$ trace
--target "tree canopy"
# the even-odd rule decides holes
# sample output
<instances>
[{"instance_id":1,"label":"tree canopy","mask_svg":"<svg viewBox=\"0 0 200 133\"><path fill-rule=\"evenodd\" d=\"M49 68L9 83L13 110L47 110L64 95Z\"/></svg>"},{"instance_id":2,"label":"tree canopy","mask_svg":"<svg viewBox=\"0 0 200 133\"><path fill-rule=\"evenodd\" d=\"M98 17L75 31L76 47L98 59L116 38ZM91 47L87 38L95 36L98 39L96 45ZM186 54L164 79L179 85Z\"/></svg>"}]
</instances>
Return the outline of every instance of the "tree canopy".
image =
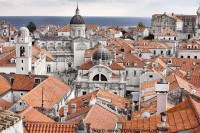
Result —
<instances>
[{"instance_id":1,"label":"tree canopy","mask_svg":"<svg viewBox=\"0 0 200 133\"><path fill-rule=\"evenodd\" d=\"M139 22L138 25L139 28L145 28L145 24L144 26L143 22Z\"/></svg>"},{"instance_id":2,"label":"tree canopy","mask_svg":"<svg viewBox=\"0 0 200 133\"><path fill-rule=\"evenodd\" d=\"M32 34L36 29L36 26L34 22L29 22L28 26L27 27Z\"/></svg>"}]
</instances>

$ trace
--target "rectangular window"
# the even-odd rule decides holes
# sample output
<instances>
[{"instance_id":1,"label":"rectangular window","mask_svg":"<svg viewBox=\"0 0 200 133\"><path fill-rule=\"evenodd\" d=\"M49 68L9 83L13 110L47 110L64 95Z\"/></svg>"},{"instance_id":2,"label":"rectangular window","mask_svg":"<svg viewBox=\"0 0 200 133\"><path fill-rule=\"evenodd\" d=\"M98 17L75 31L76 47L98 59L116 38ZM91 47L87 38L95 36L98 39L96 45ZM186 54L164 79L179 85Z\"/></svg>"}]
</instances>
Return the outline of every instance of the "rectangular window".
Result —
<instances>
[{"instance_id":1,"label":"rectangular window","mask_svg":"<svg viewBox=\"0 0 200 133\"><path fill-rule=\"evenodd\" d=\"M194 56L194 59L197 59L197 56Z\"/></svg>"},{"instance_id":2,"label":"rectangular window","mask_svg":"<svg viewBox=\"0 0 200 133\"><path fill-rule=\"evenodd\" d=\"M23 63L23 60L20 61Z\"/></svg>"},{"instance_id":3,"label":"rectangular window","mask_svg":"<svg viewBox=\"0 0 200 133\"><path fill-rule=\"evenodd\" d=\"M154 55L156 55L156 51L154 51Z\"/></svg>"},{"instance_id":4,"label":"rectangular window","mask_svg":"<svg viewBox=\"0 0 200 133\"><path fill-rule=\"evenodd\" d=\"M126 71L126 75L128 75L128 71Z\"/></svg>"},{"instance_id":5,"label":"rectangular window","mask_svg":"<svg viewBox=\"0 0 200 133\"><path fill-rule=\"evenodd\" d=\"M35 84L40 84L41 80L39 79L35 79Z\"/></svg>"},{"instance_id":6,"label":"rectangular window","mask_svg":"<svg viewBox=\"0 0 200 133\"><path fill-rule=\"evenodd\" d=\"M135 72L134 70L134 76L138 75L137 74L136 70Z\"/></svg>"},{"instance_id":7,"label":"rectangular window","mask_svg":"<svg viewBox=\"0 0 200 133\"><path fill-rule=\"evenodd\" d=\"M23 68L22 66L22 70L23 72Z\"/></svg>"},{"instance_id":8,"label":"rectangular window","mask_svg":"<svg viewBox=\"0 0 200 133\"><path fill-rule=\"evenodd\" d=\"M84 91L83 90L82 95L85 95L86 93L86 91Z\"/></svg>"},{"instance_id":9,"label":"rectangular window","mask_svg":"<svg viewBox=\"0 0 200 133\"><path fill-rule=\"evenodd\" d=\"M161 56L163 53L163 51L161 51Z\"/></svg>"}]
</instances>

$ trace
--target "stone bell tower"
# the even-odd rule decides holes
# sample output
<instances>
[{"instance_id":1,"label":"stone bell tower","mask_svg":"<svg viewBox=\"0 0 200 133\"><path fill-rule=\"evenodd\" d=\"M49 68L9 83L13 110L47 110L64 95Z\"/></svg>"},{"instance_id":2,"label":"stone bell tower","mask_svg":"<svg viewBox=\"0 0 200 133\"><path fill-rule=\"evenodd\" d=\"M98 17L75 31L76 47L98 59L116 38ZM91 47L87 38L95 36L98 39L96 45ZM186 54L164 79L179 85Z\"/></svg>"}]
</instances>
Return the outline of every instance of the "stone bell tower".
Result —
<instances>
[{"instance_id":1,"label":"stone bell tower","mask_svg":"<svg viewBox=\"0 0 200 133\"><path fill-rule=\"evenodd\" d=\"M21 27L19 31L19 32L16 45L16 74L29 74L27 73L31 72L32 59L31 55L32 57L32 38L30 36L29 30L25 27Z\"/></svg>"}]
</instances>

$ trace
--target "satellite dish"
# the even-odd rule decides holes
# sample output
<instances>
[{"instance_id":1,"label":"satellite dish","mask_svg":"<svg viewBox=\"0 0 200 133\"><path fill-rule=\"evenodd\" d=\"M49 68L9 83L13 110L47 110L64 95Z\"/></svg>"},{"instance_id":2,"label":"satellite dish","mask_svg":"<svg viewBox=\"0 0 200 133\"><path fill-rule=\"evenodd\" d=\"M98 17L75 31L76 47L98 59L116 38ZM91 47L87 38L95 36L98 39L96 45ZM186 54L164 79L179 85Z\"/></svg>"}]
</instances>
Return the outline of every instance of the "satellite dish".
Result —
<instances>
[{"instance_id":1,"label":"satellite dish","mask_svg":"<svg viewBox=\"0 0 200 133\"><path fill-rule=\"evenodd\" d=\"M144 112L143 114L142 112L141 118L149 118L150 117L150 113L148 112Z\"/></svg>"}]
</instances>

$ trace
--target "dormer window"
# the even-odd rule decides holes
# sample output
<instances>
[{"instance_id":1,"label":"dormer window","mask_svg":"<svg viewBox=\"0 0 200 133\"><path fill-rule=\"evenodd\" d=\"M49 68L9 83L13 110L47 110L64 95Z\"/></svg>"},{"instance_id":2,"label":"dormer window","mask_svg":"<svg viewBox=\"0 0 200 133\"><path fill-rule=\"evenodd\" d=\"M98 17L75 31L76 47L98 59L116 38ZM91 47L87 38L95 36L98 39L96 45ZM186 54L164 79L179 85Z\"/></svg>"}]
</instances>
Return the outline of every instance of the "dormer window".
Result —
<instances>
[{"instance_id":1,"label":"dormer window","mask_svg":"<svg viewBox=\"0 0 200 133\"><path fill-rule=\"evenodd\" d=\"M72 113L74 113L76 112L76 104L73 104L71 105Z\"/></svg>"},{"instance_id":2,"label":"dormer window","mask_svg":"<svg viewBox=\"0 0 200 133\"><path fill-rule=\"evenodd\" d=\"M195 44L194 49L198 49L198 46L196 45Z\"/></svg>"},{"instance_id":3,"label":"dormer window","mask_svg":"<svg viewBox=\"0 0 200 133\"><path fill-rule=\"evenodd\" d=\"M134 66L137 66L138 65L137 62L134 62Z\"/></svg>"},{"instance_id":4,"label":"dormer window","mask_svg":"<svg viewBox=\"0 0 200 133\"><path fill-rule=\"evenodd\" d=\"M187 45L187 49L191 49L192 48L191 45Z\"/></svg>"},{"instance_id":5,"label":"dormer window","mask_svg":"<svg viewBox=\"0 0 200 133\"><path fill-rule=\"evenodd\" d=\"M15 58L11 58L10 61L10 63L16 63L16 62Z\"/></svg>"},{"instance_id":6,"label":"dormer window","mask_svg":"<svg viewBox=\"0 0 200 133\"><path fill-rule=\"evenodd\" d=\"M129 62L126 62L126 66L129 66Z\"/></svg>"}]
</instances>

